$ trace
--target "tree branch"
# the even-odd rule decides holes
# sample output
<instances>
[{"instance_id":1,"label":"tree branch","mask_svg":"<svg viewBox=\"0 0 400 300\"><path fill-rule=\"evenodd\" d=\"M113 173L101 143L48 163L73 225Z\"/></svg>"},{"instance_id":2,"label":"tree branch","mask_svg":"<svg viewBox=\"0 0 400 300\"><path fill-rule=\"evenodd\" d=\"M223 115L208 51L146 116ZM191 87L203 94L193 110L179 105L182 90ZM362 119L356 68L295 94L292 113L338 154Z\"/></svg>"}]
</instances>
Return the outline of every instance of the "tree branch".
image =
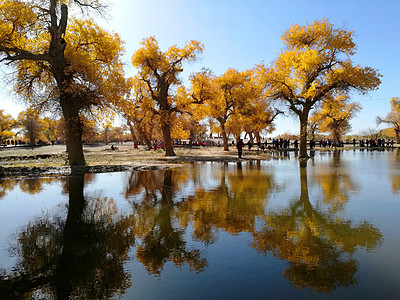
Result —
<instances>
[{"instance_id":1,"label":"tree branch","mask_svg":"<svg viewBox=\"0 0 400 300\"><path fill-rule=\"evenodd\" d=\"M0 58L0 62L7 61L10 63L15 61L24 60L41 61L45 61L50 62L51 58L49 54L47 53L39 54L35 54L25 50L15 47L9 47L1 46L0 44L0 53L2 53L6 55L7 56L1 59Z\"/></svg>"}]
</instances>

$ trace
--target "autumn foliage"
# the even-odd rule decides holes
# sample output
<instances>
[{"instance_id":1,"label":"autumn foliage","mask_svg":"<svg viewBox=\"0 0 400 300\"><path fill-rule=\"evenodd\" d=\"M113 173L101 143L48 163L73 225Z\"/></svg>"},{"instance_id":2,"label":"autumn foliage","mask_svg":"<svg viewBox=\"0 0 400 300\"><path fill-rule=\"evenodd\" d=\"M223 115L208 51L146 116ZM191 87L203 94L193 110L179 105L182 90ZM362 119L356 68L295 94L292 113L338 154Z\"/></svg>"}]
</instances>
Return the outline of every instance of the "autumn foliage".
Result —
<instances>
[{"instance_id":1,"label":"autumn foliage","mask_svg":"<svg viewBox=\"0 0 400 300\"><path fill-rule=\"evenodd\" d=\"M281 36L285 48L270 66L260 67L259 71L264 78L266 87L271 97L281 101L294 113L300 118L300 157L307 157L307 124L310 111L319 103L331 98L337 93L347 94L353 90L363 93L379 88L381 75L373 68L353 64L351 58L355 53L356 45L353 39L354 33L342 28L336 28L326 19L302 26L295 24Z\"/></svg>"},{"instance_id":2,"label":"autumn foliage","mask_svg":"<svg viewBox=\"0 0 400 300\"><path fill-rule=\"evenodd\" d=\"M173 45L163 52L154 36L143 39L140 48L132 54L132 64L138 73L131 78L125 78L121 57L124 53L124 43L117 33L108 32L97 25L93 20L69 16L68 8L76 6L84 10L90 8L97 10L105 8L102 1L29 1L2 0L0 4L0 59L15 69L14 90L31 105L38 109L56 111L64 117L70 165L84 165L82 142L84 123L89 120L96 121L103 118L99 115L110 112L122 115L131 131L132 139L144 141L150 148L153 138L162 139L168 157L175 155L172 145L173 139L188 138L192 140L196 134L204 133L206 124L213 124L209 131L220 134L224 142L224 150L228 150L228 135L238 139L243 132L251 139L260 140L260 132L273 132L275 117L283 112L276 107L284 107L300 119L300 157L307 157L307 126L310 121L318 125L321 132L331 132L335 139L339 139L350 127L349 121L361 107L357 104L347 102L351 90L363 93L379 88L381 74L375 69L354 64L352 60L356 47L354 32L335 26L326 19L303 25L294 24L282 34L283 49L277 59L269 64L260 64L246 70L228 69L220 76L205 68L189 77L189 88L185 87L180 76L186 63L196 61L205 48L199 41L189 41L182 47Z\"/></svg>"}]
</instances>

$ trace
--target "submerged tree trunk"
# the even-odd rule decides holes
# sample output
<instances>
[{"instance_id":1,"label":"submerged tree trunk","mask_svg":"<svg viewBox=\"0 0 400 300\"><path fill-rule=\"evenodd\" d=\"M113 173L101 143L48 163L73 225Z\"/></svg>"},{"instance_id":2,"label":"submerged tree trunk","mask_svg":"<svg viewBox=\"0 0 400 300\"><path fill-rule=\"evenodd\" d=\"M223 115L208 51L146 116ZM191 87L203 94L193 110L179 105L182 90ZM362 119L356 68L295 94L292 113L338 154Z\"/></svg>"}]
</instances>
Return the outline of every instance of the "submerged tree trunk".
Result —
<instances>
[{"instance_id":1,"label":"submerged tree trunk","mask_svg":"<svg viewBox=\"0 0 400 300\"><path fill-rule=\"evenodd\" d=\"M308 116L308 112L303 112L301 113L303 114L299 115L300 119L300 138L299 157L300 159L309 158L307 152L307 126Z\"/></svg>"}]
</instances>

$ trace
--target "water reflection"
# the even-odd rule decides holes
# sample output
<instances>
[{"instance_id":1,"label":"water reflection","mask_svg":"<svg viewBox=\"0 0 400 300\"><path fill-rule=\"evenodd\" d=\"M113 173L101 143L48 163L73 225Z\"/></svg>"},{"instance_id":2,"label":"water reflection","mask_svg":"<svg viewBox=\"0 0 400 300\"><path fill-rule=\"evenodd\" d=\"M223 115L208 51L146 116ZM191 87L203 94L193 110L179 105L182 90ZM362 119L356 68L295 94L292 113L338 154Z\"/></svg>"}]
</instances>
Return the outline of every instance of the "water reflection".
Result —
<instances>
[{"instance_id":1,"label":"water reflection","mask_svg":"<svg viewBox=\"0 0 400 300\"><path fill-rule=\"evenodd\" d=\"M20 190L25 193L31 194L31 195L39 193L43 190L43 186L48 183L53 182L56 180L61 180L63 179L47 178L31 178L29 179L24 179L20 180L14 179L1 179L0 182L0 199L6 196L8 192L12 191L17 186L19 186Z\"/></svg>"},{"instance_id":2,"label":"water reflection","mask_svg":"<svg viewBox=\"0 0 400 300\"><path fill-rule=\"evenodd\" d=\"M312 177L314 181L318 183L320 186L324 195L324 203L329 204L333 212L338 212L343 210L345 205L349 199L349 192L355 192L359 190L359 185L354 180L351 175L351 170L349 170L346 164L341 161L342 150L336 150L331 153L331 160L325 163L319 165Z\"/></svg>"},{"instance_id":3,"label":"water reflection","mask_svg":"<svg viewBox=\"0 0 400 300\"><path fill-rule=\"evenodd\" d=\"M400 175L398 172L390 175L391 183L391 189L392 193L396 194L400 193ZM395 156L395 160L394 162L398 164L396 165L400 165L400 148L397 148L396 151Z\"/></svg>"},{"instance_id":4,"label":"water reflection","mask_svg":"<svg viewBox=\"0 0 400 300\"><path fill-rule=\"evenodd\" d=\"M200 187L196 190L194 196L181 204L178 210L178 217L182 225L187 227L190 222L194 225L193 234L194 238L207 244L215 242L218 238L218 231L223 230L232 234L237 234L243 232L252 232L255 230L257 217L262 216L268 199L268 194L273 190L274 184L273 176L262 171L259 164L248 164L244 170L239 162L235 171L227 170L228 165L224 164L217 174L219 174L218 185L212 189L207 189Z\"/></svg>"},{"instance_id":5,"label":"water reflection","mask_svg":"<svg viewBox=\"0 0 400 300\"><path fill-rule=\"evenodd\" d=\"M187 249L184 237L184 230L173 225L173 216L175 211L174 196L177 187L175 184L180 181L175 179L172 175L177 173L172 170L167 170L162 172L163 182L159 193L151 193L151 203L147 201L139 205L135 205L136 229L137 238L141 238L141 243L137 248L137 258L145 267L149 273L159 275L161 272L165 263L169 261L173 262L177 267L181 267L186 262L192 270L200 272L207 266L207 262L198 249Z\"/></svg>"},{"instance_id":6,"label":"water reflection","mask_svg":"<svg viewBox=\"0 0 400 300\"><path fill-rule=\"evenodd\" d=\"M148 274L158 276L168 276L168 270L163 273L166 263L170 262L180 269L185 265L193 272L202 272L211 268L206 250L209 245L219 243L219 235L223 232L233 236L245 233L252 239L250 247L266 256L271 255L287 264L283 276L295 287L312 289L318 292L330 292L341 286L356 285L359 265L354 256L356 249L374 250L383 240L382 235L378 228L365 221L357 222L344 217L344 204L348 202L350 191L356 192L359 187L341 160L340 153L336 153L327 164L320 164L321 168L308 175L307 162L301 162L298 168L294 168L299 188L294 191L296 195L285 207L283 200L280 208L269 207L270 196L279 194L282 183L278 180L273 166L259 162L195 164L175 169L119 174L127 181L121 195L129 205L128 213L120 214L112 197L84 197L84 183L95 179L95 175L69 177L63 188L69 195L68 207L54 215L44 215L34 219L19 231L17 244L12 248L13 254L19 257L19 263L10 272L0 271L0 294L9 294L16 298L33 298L38 295L61 299L109 299L122 294L134 283L134 276L123 267L128 259L135 259L143 265ZM37 180L30 181L2 181L3 194L13 188L13 184L19 184L21 189L34 193L40 192L45 181ZM323 204L310 198L309 185L320 184L324 197Z\"/></svg>"},{"instance_id":7,"label":"water reflection","mask_svg":"<svg viewBox=\"0 0 400 300\"><path fill-rule=\"evenodd\" d=\"M358 263L353 257L356 247L365 247L370 250L374 248L382 241L382 235L378 229L365 221L355 225L351 220L344 219L337 215L322 211L319 207L311 204L308 191L307 162L302 161L299 168L300 176L300 196L293 199L288 207L266 215L262 229L254 234L253 246L257 251L266 255L270 253L277 258L288 261L289 265L283 274L296 287L306 287L311 288L318 292L331 292L339 286L346 286L356 284L355 274L358 269Z\"/></svg>"},{"instance_id":8,"label":"water reflection","mask_svg":"<svg viewBox=\"0 0 400 300\"><path fill-rule=\"evenodd\" d=\"M76 299L108 299L117 294L123 293L130 285L131 274L124 270L123 264L127 257L128 250L134 243L131 225L129 218L118 215L111 199L103 198L85 199L83 194L84 176L73 176L68 179L69 202L67 215L66 219L53 216L45 216L31 221L27 227L20 232L17 246L12 250L20 257L20 261L10 274L0 275L0 290L2 295L6 295L10 298L27 299L37 296L46 298L69 299L69 297Z\"/></svg>"}]
</instances>

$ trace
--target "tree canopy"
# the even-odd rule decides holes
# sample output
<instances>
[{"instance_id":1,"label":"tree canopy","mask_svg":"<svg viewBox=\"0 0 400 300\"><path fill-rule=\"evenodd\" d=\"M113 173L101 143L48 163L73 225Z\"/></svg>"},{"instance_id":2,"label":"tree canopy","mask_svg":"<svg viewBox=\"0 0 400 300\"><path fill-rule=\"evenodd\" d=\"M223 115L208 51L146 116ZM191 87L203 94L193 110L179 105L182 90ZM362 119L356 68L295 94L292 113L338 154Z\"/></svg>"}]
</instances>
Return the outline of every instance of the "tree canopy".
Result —
<instances>
[{"instance_id":1,"label":"tree canopy","mask_svg":"<svg viewBox=\"0 0 400 300\"><path fill-rule=\"evenodd\" d=\"M384 119L380 117L377 117L377 122L378 124L383 123L389 124L393 129L395 132L397 143L400 143L400 98L398 97L394 97L390 100L391 106L391 110Z\"/></svg>"},{"instance_id":2,"label":"tree canopy","mask_svg":"<svg viewBox=\"0 0 400 300\"><path fill-rule=\"evenodd\" d=\"M14 90L19 94L30 104L45 109L62 112L66 124L67 138L67 148L70 165L85 165L82 147L82 114L94 106L101 106L117 101L124 91L124 74L120 57L124 51L123 43L118 34L107 32L94 23L92 19L80 19L68 16L68 6L76 6L84 11L90 8L98 10L105 8L101 0L61 1L52 0L40 1L27 1L3 0L0 4L0 61L15 69L16 72L10 75L14 81Z\"/></svg>"},{"instance_id":3,"label":"tree canopy","mask_svg":"<svg viewBox=\"0 0 400 300\"><path fill-rule=\"evenodd\" d=\"M132 65L138 68L140 80L144 81L148 90L149 95L153 101L153 111L157 113L160 117L161 127L167 156L174 156L175 154L172 147L171 132L173 113L179 112L179 98L175 97L172 89L181 83L179 75L183 70L182 63L195 61L200 53L202 53L204 46L199 42L194 40L189 42L181 49L175 45L170 47L166 52L162 52L155 37L149 37L141 42L142 47L133 54L132 59Z\"/></svg>"},{"instance_id":4,"label":"tree canopy","mask_svg":"<svg viewBox=\"0 0 400 300\"><path fill-rule=\"evenodd\" d=\"M265 85L273 99L280 100L294 113L300 118L300 157L307 157L306 139L307 135L307 124L309 113L318 102L322 102L336 92L347 94L353 90L363 93L379 88L381 74L373 68L353 64L351 57L355 54L356 44L353 39L354 32L341 28L336 28L326 19L302 26L295 24L281 36L285 48L279 56L269 67L265 66L259 69L265 81Z\"/></svg>"}]
</instances>

